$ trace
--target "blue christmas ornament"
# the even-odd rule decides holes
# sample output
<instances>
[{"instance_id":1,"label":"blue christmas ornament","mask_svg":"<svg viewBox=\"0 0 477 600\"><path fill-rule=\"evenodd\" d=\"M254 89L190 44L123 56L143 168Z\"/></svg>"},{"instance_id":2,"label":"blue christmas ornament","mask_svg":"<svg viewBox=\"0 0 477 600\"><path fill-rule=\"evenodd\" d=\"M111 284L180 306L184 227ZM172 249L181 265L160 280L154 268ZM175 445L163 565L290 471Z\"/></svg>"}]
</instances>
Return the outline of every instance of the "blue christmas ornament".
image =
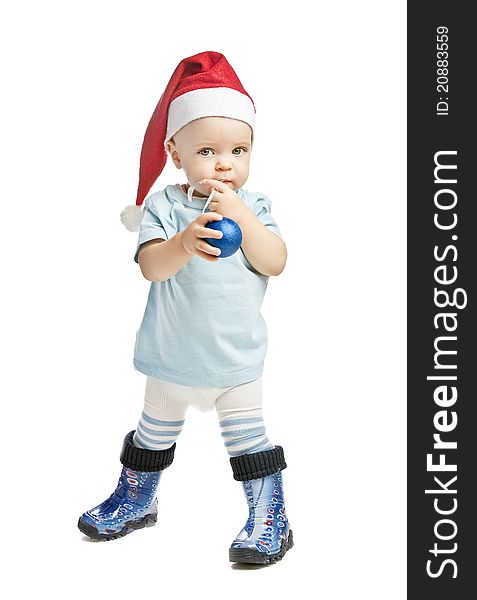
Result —
<instances>
[{"instance_id":1,"label":"blue christmas ornament","mask_svg":"<svg viewBox=\"0 0 477 600\"><path fill-rule=\"evenodd\" d=\"M222 254L217 258L225 258L231 256L240 248L242 241L242 233L238 224L234 220L224 217L219 221L212 221L206 224L205 226L212 229L220 231L223 233L223 237L219 239L213 238L205 238L205 241L212 246L220 249Z\"/></svg>"}]
</instances>

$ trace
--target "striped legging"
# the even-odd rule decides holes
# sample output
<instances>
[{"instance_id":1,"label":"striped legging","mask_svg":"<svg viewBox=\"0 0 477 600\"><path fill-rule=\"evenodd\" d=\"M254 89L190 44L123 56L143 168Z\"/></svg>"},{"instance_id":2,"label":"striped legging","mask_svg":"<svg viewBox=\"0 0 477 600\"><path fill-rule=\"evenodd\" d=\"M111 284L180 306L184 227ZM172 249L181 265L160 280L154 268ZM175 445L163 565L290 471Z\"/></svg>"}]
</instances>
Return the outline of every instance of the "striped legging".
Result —
<instances>
[{"instance_id":1,"label":"striped legging","mask_svg":"<svg viewBox=\"0 0 477 600\"><path fill-rule=\"evenodd\" d=\"M154 450L164 450L172 446L180 434L188 407L192 405L202 411L209 411L215 406L218 415L221 431L228 454L233 457L249 453L253 453L274 448L267 438L262 413L262 378L231 387L200 388L189 387L147 376L144 408L134 436L134 444L139 447Z\"/></svg>"}]
</instances>

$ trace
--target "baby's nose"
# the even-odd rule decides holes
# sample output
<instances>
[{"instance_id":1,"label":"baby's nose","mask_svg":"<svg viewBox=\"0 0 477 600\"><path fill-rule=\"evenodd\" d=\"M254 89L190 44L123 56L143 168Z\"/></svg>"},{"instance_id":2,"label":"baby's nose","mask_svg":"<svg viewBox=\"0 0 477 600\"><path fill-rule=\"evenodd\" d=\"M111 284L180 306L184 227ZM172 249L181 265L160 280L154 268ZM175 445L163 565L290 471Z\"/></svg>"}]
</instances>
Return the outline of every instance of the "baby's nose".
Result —
<instances>
[{"instance_id":1,"label":"baby's nose","mask_svg":"<svg viewBox=\"0 0 477 600\"><path fill-rule=\"evenodd\" d=\"M230 170L231 166L230 161L224 158L219 157L217 161L216 166L217 170L223 171Z\"/></svg>"}]
</instances>

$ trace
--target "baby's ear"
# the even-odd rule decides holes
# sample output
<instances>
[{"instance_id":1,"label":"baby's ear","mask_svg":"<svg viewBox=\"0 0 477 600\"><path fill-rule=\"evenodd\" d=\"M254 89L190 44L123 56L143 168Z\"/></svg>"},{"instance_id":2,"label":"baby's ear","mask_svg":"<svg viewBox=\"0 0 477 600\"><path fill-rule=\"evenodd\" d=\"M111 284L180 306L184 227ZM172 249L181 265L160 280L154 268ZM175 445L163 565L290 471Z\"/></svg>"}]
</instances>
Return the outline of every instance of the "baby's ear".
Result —
<instances>
[{"instance_id":1,"label":"baby's ear","mask_svg":"<svg viewBox=\"0 0 477 600\"><path fill-rule=\"evenodd\" d=\"M182 168L180 158L177 149L173 140L173 138L167 142L167 150L169 153L175 165L178 169Z\"/></svg>"}]
</instances>

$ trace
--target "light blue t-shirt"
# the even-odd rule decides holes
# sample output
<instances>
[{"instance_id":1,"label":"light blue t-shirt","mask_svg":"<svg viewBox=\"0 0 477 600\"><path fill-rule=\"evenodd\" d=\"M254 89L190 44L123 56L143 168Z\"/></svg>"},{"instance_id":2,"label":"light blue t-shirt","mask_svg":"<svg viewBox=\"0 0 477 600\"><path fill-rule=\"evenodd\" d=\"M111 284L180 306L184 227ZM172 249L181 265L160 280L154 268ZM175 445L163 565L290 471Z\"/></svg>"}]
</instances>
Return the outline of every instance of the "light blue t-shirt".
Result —
<instances>
[{"instance_id":1,"label":"light blue t-shirt","mask_svg":"<svg viewBox=\"0 0 477 600\"><path fill-rule=\"evenodd\" d=\"M151 283L147 304L141 326L137 333L134 357L134 367L144 374L191 387L227 387L254 380L262 374L267 347L267 327L260 310L268 282L268 277L257 272L248 261L240 248L234 255L214 262L209 262L196 255L174 275L164 281ZM135 256L136 263L140 245L157 237L167 241L201 215L206 199L193 198L191 204L178 184L168 186L163 190L153 194L145 200L143 216ZM279 229L270 213L271 201L262 194L250 192L240 188L236 193L267 228L281 236Z\"/></svg>"}]
</instances>

